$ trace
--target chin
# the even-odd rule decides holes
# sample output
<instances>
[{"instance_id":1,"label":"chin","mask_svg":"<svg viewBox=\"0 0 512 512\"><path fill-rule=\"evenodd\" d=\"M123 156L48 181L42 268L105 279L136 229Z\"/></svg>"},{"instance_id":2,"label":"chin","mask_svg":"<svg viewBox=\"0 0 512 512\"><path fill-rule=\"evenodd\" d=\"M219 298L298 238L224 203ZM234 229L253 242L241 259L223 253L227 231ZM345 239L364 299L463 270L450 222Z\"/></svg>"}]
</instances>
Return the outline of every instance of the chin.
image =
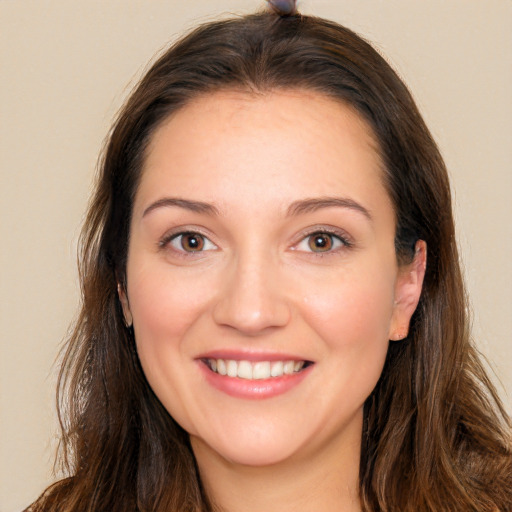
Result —
<instances>
[{"instance_id":1,"label":"chin","mask_svg":"<svg viewBox=\"0 0 512 512\"><path fill-rule=\"evenodd\" d=\"M295 458L301 452L301 446L297 443L290 443L290 439L288 436L288 441L282 436L274 436L270 439L258 439L257 436L252 436L248 440L246 435L239 439L238 436L229 436L228 442L219 443L218 441L210 444L205 440L191 436L191 445L196 456L199 460L203 454L212 453L228 462L230 464L242 466L257 467L262 467L276 465Z\"/></svg>"}]
</instances>

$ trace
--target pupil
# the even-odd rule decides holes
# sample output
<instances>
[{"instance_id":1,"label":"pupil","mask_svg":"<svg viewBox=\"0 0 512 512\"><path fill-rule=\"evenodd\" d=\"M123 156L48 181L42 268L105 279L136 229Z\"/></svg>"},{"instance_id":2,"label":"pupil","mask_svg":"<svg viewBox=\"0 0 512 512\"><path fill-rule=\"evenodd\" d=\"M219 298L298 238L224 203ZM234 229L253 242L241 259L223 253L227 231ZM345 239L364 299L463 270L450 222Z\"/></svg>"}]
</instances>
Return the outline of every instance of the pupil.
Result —
<instances>
[{"instance_id":1,"label":"pupil","mask_svg":"<svg viewBox=\"0 0 512 512\"><path fill-rule=\"evenodd\" d=\"M331 236L324 234L318 234L313 236L310 242L310 246L312 250L321 251L326 251L330 249L332 245L332 241Z\"/></svg>"},{"instance_id":2,"label":"pupil","mask_svg":"<svg viewBox=\"0 0 512 512\"><path fill-rule=\"evenodd\" d=\"M315 242L317 246L322 248L326 246L327 244L327 238L324 236L317 236L315 240Z\"/></svg>"},{"instance_id":3,"label":"pupil","mask_svg":"<svg viewBox=\"0 0 512 512\"><path fill-rule=\"evenodd\" d=\"M203 244L202 237L195 235L190 234L192 235L187 235L185 236L183 241L184 249L190 251L199 250L201 249Z\"/></svg>"}]
</instances>

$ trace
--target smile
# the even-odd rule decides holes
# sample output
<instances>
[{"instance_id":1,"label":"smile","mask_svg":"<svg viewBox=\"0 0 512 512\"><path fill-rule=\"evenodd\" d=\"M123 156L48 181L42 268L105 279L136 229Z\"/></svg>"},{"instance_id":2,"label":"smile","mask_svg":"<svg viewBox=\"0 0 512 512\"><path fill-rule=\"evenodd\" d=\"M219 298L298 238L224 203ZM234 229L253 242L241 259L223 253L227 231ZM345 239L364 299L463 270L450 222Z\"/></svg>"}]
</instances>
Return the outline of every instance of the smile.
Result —
<instances>
[{"instance_id":1,"label":"smile","mask_svg":"<svg viewBox=\"0 0 512 512\"><path fill-rule=\"evenodd\" d=\"M292 360L280 361L257 361L253 362L245 360L219 359L208 358L204 360L205 364L214 372L222 376L235 377L248 380L259 380L282 377L285 375L292 375L300 372L310 364L308 361L296 361Z\"/></svg>"}]
</instances>

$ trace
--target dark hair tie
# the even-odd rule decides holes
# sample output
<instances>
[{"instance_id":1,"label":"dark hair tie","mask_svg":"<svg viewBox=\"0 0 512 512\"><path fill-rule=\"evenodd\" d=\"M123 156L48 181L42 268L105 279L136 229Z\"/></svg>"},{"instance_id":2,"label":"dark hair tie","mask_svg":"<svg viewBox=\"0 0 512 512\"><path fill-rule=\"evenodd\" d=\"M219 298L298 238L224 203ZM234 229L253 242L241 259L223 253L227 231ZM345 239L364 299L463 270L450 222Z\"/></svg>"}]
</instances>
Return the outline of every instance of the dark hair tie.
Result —
<instances>
[{"instance_id":1,"label":"dark hair tie","mask_svg":"<svg viewBox=\"0 0 512 512\"><path fill-rule=\"evenodd\" d=\"M275 12L281 16L289 16L293 15L297 13L296 8L296 0L267 0L270 6Z\"/></svg>"}]
</instances>

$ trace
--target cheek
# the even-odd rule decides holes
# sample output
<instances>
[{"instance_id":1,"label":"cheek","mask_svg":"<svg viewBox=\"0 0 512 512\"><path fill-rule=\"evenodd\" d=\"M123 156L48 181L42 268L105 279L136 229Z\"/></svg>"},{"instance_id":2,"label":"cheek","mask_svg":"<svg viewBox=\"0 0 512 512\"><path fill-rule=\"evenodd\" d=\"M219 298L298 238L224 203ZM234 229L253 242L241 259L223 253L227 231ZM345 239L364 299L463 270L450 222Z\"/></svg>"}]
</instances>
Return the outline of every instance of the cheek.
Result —
<instances>
[{"instance_id":1,"label":"cheek","mask_svg":"<svg viewBox=\"0 0 512 512\"><path fill-rule=\"evenodd\" d=\"M307 321L321 337L335 348L352 348L359 350L369 345L384 344L387 348L389 327L393 313L394 287L394 282L391 276L371 272L366 274L362 273L353 276L349 275L339 276L339 279L333 279L313 292L303 294L303 316Z\"/></svg>"},{"instance_id":2,"label":"cheek","mask_svg":"<svg viewBox=\"0 0 512 512\"><path fill-rule=\"evenodd\" d=\"M209 299L205 293L204 281L200 282L194 278L185 278L157 265L151 268L140 267L130 276L128 292L139 354L142 362L148 357L158 357L161 352L174 352L183 350L182 343L184 336L197 319L201 316L207 307Z\"/></svg>"},{"instance_id":3,"label":"cheek","mask_svg":"<svg viewBox=\"0 0 512 512\"><path fill-rule=\"evenodd\" d=\"M324 395L336 402L342 397L337 412L327 419L325 424L336 428L340 421L345 421L347 416L362 410L363 405L377 383L381 375L389 345L388 332L393 310L393 280L387 277L357 273L352 280L347 273L338 279L333 279L313 293L303 295L302 315L309 327L322 341L323 352L319 360L322 364L321 379L330 383L329 387L324 387Z\"/></svg>"},{"instance_id":4,"label":"cheek","mask_svg":"<svg viewBox=\"0 0 512 512\"><path fill-rule=\"evenodd\" d=\"M183 428L190 432L194 432L194 426L189 419L195 415L189 411L195 399L191 395L190 376L194 371L190 354L195 345L189 341L194 337L197 320L201 318L207 308L208 299L196 281L171 274L168 269L146 268L133 266L138 270L129 274L128 289L138 356L148 383L163 405Z\"/></svg>"}]
</instances>

